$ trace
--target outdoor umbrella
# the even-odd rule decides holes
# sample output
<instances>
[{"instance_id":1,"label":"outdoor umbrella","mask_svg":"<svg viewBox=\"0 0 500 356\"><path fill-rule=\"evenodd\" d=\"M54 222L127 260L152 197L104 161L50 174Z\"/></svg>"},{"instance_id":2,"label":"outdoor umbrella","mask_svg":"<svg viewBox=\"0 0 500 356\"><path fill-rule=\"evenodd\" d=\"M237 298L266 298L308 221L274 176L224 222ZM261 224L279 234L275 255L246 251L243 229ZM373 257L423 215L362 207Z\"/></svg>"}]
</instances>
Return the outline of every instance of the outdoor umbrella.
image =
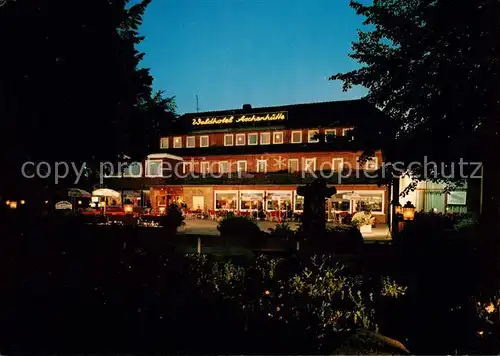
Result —
<instances>
[{"instance_id":1,"label":"outdoor umbrella","mask_svg":"<svg viewBox=\"0 0 500 356\"><path fill-rule=\"evenodd\" d=\"M58 210L71 210L72 208L72 204L70 202L66 201L61 201L55 204L55 209Z\"/></svg>"},{"instance_id":2,"label":"outdoor umbrella","mask_svg":"<svg viewBox=\"0 0 500 356\"><path fill-rule=\"evenodd\" d=\"M121 197L121 194L118 192L114 190L106 188L102 188L100 189L95 190L92 192L92 196L108 198L109 197L113 198L117 198ZM104 206L104 210L103 211L105 215L106 209L106 203Z\"/></svg>"},{"instance_id":3,"label":"outdoor umbrella","mask_svg":"<svg viewBox=\"0 0 500 356\"><path fill-rule=\"evenodd\" d=\"M106 188L102 188L100 189L95 190L92 192L92 196L103 197L109 197L118 198L121 196L120 193L114 190Z\"/></svg>"},{"instance_id":4,"label":"outdoor umbrella","mask_svg":"<svg viewBox=\"0 0 500 356\"><path fill-rule=\"evenodd\" d=\"M75 197L84 198L90 198L92 195L88 192L84 190L77 188L70 188L68 191L68 196L70 197L77 198Z\"/></svg>"}]
</instances>

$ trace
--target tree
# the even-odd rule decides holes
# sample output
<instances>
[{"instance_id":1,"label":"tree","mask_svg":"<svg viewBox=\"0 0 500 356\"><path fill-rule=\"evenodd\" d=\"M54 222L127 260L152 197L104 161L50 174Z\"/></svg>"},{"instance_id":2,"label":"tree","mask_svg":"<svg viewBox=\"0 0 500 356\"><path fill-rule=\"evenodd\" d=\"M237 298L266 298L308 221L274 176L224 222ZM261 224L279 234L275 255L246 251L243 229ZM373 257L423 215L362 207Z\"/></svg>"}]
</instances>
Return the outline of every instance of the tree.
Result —
<instances>
[{"instance_id":1,"label":"tree","mask_svg":"<svg viewBox=\"0 0 500 356\"><path fill-rule=\"evenodd\" d=\"M20 167L25 161L46 162L52 165L59 161L72 162L79 167L85 162L88 168L96 168L99 161L115 161L119 155L126 153L131 142L135 142L132 134L138 120L151 116L151 103L163 104L152 97L152 78L148 69L139 67L144 54L139 52L136 47L143 39L138 32L144 12L151 0L144 0L130 6L127 0L93 0L84 2L75 7L74 3L62 0L44 0L36 2L26 1L9 2L0 8L0 25L2 54L0 58L0 129L5 137L0 143L6 175L1 178L9 183L10 188L18 189L22 179ZM58 185L73 185L74 175L70 175ZM42 183L54 183L51 176ZM148 111L144 111L144 103L149 103Z\"/></svg>"},{"instance_id":2,"label":"tree","mask_svg":"<svg viewBox=\"0 0 500 356\"><path fill-rule=\"evenodd\" d=\"M393 140L384 145L390 161L402 161L404 170L409 169L415 179L431 178L448 182L458 179L447 175L450 166L462 160L466 162L483 161L483 200L482 204L483 232L482 237L489 241L484 245L496 255L483 258L488 265L486 271L492 272L499 250L491 248L491 243L496 243L500 234L500 170L496 155L500 148L499 71L500 45L497 21L500 8L499 0L374 0L373 5L364 5L355 1L350 2L358 15L364 16L367 29L359 32L359 38L353 45L353 50L350 56L362 65L359 69L334 75L329 79L343 81L345 91L357 84L368 88L366 99L379 107L399 125ZM432 176L424 176L421 168L408 166L412 162L423 163L426 156L428 161L447 164L434 170ZM485 273L486 278L498 279L490 273Z\"/></svg>"}]
</instances>

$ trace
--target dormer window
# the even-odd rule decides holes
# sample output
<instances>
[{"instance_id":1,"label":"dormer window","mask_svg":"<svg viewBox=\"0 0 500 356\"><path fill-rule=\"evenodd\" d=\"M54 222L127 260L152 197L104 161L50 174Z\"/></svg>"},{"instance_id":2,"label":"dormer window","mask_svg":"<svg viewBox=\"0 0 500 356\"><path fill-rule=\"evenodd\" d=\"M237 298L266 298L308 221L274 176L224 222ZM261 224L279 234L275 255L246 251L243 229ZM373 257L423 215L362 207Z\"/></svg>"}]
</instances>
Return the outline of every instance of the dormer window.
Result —
<instances>
[{"instance_id":1,"label":"dormer window","mask_svg":"<svg viewBox=\"0 0 500 356\"><path fill-rule=\"evenodd\" d=\"M311 143L317 143L319 142L319 138L318 140L317 136L319 134L319 130L309 130L308 133L308 142Z\"/></svg>"},{"instance_id":2,"label":"dormer window","mask_svg":"<svg viewBox=\"0 0 500 356\"><path fill-rule=\"evenodd\" d=\"M302 143L302 131L292 131L291 138L291 143L299 144Z\"/></svg>"},{"instance_id":3,"label":"dormer window","mask_svg":"<svg viewBox=\"0 0 500 356\"><path fill-rule=\"evenodd\" d=\"M224 146L233 146L234 144L234 135L232 134L226 134L228 135L224 135Z\"/></svg>"},{"instance_id":4,"label":"dormer window","mask_svg":"<svg viewBox=\"0 0 500 356\"><path fill-rule=\"evenodd\" d=\"M246 144L246 134L236 134L236 144L237 146L241 146Z\"/></svg>"},{"instance_id":5,"label":"dormer window","mask_svg":"<svg viewBox=\"0 0 500 356\"><path fill-rule=\"evenodd\" d=\"M350 136L351 132L354 129L352 128L346 128L342 129L342 135L345 136Z\"/></svg>"},{"instance_id":6,"label":"dormer window","mask_svg":"<svg viewBox=\"0 0 500 356\"><path fill-rule=\"evenodd\" d=\"M209 136L200 136L200 147L209 147Z\"/></svg>"},{"instance_id":7,"label":"dormer window","mask_svg":"<svg viewBox=\"0 0 500 356\"><path fill-rule=\"evenodd\" d=\"M283 142L283 132L274 132L273 135L273 144L282 144Z\"/></svg>"},{"instance_id":8,"label":"dormer window","mask_svg":"<svg viewBox=\"0 0 500 356\"><path fill-rule=\"evenodd\" d=\"M326 129L325 132L325 142L327 142L332 139L332 138L336 136L336 129Z\"/></svg>"},{"instance_id":9,"label":"dormer window","mask_svg":"<svg viewBox=\"0 0 500 356\"><path fill-rule=\"evenodd\" d=\"M190 136L186 138L186 147L189 148L193 148L195 147L195 143L196 141L195 136Z\"/></svg>"}]
</instances>

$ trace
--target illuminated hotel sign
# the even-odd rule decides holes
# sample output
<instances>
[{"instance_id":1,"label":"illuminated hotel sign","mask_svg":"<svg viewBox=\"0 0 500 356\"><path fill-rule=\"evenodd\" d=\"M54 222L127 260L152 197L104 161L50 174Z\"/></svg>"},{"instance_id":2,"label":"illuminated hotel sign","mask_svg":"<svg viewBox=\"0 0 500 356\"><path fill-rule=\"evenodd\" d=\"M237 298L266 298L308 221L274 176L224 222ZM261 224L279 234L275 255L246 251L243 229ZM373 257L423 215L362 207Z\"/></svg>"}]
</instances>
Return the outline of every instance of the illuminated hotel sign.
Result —
<instances>
[{"instance_id":1,"label":"illuminated hotel sign","mask_svg":"<svg viewBox=\"0 0 500 356\"><path fill-rule=\"evenodd\" d=\"M282 121L286 120L287 114L286 112L277 112L273 113L258 114L238 115L234 115L215 117L196 118L192 119L192 126L218 125L227 125L241 123L252 123L265 122Z\"/></svg>"}]
</instances>

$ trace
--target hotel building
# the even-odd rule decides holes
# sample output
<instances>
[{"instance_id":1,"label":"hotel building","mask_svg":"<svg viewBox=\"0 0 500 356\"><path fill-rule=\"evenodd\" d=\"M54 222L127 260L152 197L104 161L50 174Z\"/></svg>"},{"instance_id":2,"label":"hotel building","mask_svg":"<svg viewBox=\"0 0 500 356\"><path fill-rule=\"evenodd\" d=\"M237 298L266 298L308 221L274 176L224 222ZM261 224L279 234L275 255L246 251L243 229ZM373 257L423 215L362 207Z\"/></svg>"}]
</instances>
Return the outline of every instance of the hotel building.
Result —
<instances>
[{"instance_id":1,"label":"hotel building","mask_svg":"<svg viewBox=\"0 0 500 356\"><path fill-rule=\"evenodd\" d=\"M123 191L123 196L131 200L139 200L156 212L163 212L172 201L183 201L190 210L199 210L212 214L218 211L235 211L243 214L257 211L266 215L286 212L300 214L303 209L303 197L296 195L297 186L311 182L317 177L324 177L328 184L336 187L338 193L327 202L327 213L353 212L368 206L381 224L387 222L389 211L389 191L385 182L378 177L377 170L383 162L383 154L379 151L375 152L372 159L364 163L358 161L367 145L366 141L358 138L356 132L368 133L375 141L383 135L383 123L388 120L380 111L364 100L351 100L254 108L247 104L239 109L210 112L190 113L180 116L173 125L171 132L165 132L161 137L157 153L152 153L143 165L139 163L132 164L120 178L108 177L106 185Z\"/></svg>"}]
</instances>

